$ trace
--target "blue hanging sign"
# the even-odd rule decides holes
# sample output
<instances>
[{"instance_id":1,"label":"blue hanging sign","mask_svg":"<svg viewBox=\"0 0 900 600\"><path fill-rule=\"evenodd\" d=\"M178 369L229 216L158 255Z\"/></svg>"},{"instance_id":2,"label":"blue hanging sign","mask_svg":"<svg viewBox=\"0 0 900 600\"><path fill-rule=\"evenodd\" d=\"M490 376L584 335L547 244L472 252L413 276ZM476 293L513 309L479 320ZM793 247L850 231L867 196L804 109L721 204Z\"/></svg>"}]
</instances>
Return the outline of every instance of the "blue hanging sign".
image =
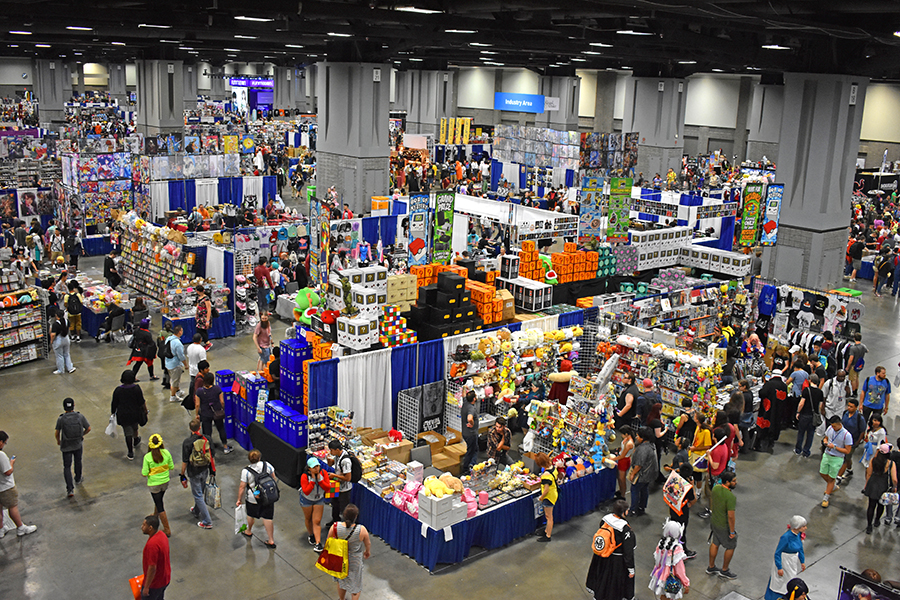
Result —
<instances>
[{"instance_id":1,"label":"blue hanging sign","mask_svg":"<svg viewBox=\"0 0 900 600\"><path fill-rule=\"evenodd\" d=\"M494 110L534 113L544 113L544 107L545 97L541 95L495 92Z\"/></svg>"}]
</instances>

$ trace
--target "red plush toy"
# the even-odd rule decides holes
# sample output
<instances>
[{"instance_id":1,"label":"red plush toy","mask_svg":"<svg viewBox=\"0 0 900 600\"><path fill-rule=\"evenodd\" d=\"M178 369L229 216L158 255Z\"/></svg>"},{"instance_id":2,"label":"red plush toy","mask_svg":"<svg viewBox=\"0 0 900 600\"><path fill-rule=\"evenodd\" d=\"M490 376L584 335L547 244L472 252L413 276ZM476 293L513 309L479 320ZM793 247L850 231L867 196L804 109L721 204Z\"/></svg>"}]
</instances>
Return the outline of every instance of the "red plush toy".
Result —
<instances>
[{"instance_id":1,"label":"red plush toy","mask_svg":"<svg viewBox=\"0 0 900 600\"><path fill-rule=\"evenodd\" d=\"M393 442L398 442L402 441L403 437L403 433L395 429L391 429L388 433L389 439Z\"/></svg>"},{"instance_id":2,"label":"red plush toy","mask_svg":"<svg viewBox=\"0 0 900 600\"><path fill-rule=\"evenodd\" d=\"M322 312L321 317L323 323L328 324L334 324L341 313L339 311L327 310Z\"/></svg>"}]
</instances>

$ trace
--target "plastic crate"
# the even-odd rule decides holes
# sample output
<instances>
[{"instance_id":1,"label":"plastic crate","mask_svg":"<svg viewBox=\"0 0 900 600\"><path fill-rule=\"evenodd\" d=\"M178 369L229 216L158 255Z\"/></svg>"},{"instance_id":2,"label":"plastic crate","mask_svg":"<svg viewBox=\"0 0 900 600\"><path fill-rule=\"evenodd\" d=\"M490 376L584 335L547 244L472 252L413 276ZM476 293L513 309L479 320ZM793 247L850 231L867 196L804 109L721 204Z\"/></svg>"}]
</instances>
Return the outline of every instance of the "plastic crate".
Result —
<instances>
[{"instance_id":1,"label":"plastic crate","mask_svg":"<svg viewBox=\"0 0 900 600\"><path fill-rule=\"evenodd\" d=\"M224 425L226 438L231 439L235 439L235 432L234 419L230 415L225 417Z\"/></svg>"},{"instance_id":2,"label":"plastic crate","mask_svg":"<svg viewBox=\"0 0 900 600\"><path fill-rule=\"evenodd\" d=\"M280 357L282 374L285 372L298 373L302 372L302 365L303 361L312 358L312 348L306 340L301 338L294 339L286 339L280 342Z\"/></svg>"},{"instance_id":3,"label":"plastic crate","mask_svg":"<svg viewBox=\"0 0 900 600\"><path fill-rule=\"evenodd\" d=\"M215 372L215 382L222 390L230 390L235 380L235 373L230 370L220 370Z\"/></svg>"}]
</instances>

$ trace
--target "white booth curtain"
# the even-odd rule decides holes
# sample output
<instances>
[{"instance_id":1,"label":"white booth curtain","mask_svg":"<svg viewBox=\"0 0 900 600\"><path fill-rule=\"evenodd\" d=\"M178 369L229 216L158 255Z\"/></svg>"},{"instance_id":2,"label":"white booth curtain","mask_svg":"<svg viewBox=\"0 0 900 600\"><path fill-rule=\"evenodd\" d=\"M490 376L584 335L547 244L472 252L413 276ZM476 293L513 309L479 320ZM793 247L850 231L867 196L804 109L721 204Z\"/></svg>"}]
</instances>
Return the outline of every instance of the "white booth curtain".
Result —
<instances>
[{"instance_id":1,"label":"white booth curtain","mask_svg":"<svg viewBox=\"0 0 900 600\"><path fill-rule=\"evenodd\" d=\"M348 356L340 357L337 368L338 389L337 394L338 406L345 410L354 412L354 421L380 427L385 430L390 430L392 426L391 385L391 348Z\"/></svg>"}]
</instances>

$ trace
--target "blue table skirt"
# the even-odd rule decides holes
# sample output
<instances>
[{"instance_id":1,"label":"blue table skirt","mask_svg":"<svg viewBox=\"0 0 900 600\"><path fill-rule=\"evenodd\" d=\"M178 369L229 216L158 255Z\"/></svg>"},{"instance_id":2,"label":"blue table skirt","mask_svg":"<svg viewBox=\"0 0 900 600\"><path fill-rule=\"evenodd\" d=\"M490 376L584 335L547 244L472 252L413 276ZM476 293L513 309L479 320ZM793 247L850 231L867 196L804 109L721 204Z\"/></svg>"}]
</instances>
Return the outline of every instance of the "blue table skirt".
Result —
<instances>
[{"instance_id":1,"label":"blue table skirt","mask_svg":"<svg viewBox=\"0 0 900 600\"><path fill-rule=\"evenodd\" d=\"M388 545L411 558L432 572L438 563L460 563L469 555L471 547L478 546L489 550L505 546L517 539L533 533L536 527L534 500L537 492L507 503L452 526L453 540L444 542L444 532L427 528L427 538L421 535L422 523L408 514L394 507L365 486L355 485L351 493L351 499L360 509L360 521L373 534L384 540ZM554 512L554 522L560 523L589 512L614 495L616 480L616 471L607 469L564 484L560 488L560 497Z\"/></svg>"},{"instance_id":2,"label":"blue table skirt","mask_svg":"<svg viewBox=\"0 0 900 600\"><path fill-rule=\"evenodd\" d=\"M860 267L857 274L857 278L872 280L874 279L874 259L872 260L862 260Z\"/></svg>"},{"instance_id":3,"label":"blue table skirt","mask_svg":"<svg viewBox=\"0 0 900 600\"><path fill-rule=\"evenodd\" d=\"M99 256L107 254L111 251L113 247L111 243L109 234L104 235L97 235L84 237L82 241L82 245L86 255L89 256Z\"/></svg>"},{"instance_id":4,"label":"blue table skirt","mask_svg":"<svg viewBox=\"0 0 900 600\"><path fill-rule=\"evenodd\" d=\"M91 337L96 337L98 334L100 326L102 325L108 316L108 312L99 313L95 313L86 306L84 306L82 312L82 329ZM126 321L130 320L131 311L126 309Z\"/></svg>"},{"instance_id":5,"label":"blue table skirt","mask_svg":"<svg viewBox=\"0 0 900 600\"><path fill-rule=\"evenodd\" d=\"M236 329L232 311L220 311L218 317L212 319L211 328L208 333L210 339L219 339L234 336ZM173 320L163 315L163 324L170 322L174 325L181 325L183 329L183 333L181 339L184 344L188 344L192 342L193 336L196 331L195 325L196 321L193 317L181 319Z\"/></svg>"}]
</instances>

